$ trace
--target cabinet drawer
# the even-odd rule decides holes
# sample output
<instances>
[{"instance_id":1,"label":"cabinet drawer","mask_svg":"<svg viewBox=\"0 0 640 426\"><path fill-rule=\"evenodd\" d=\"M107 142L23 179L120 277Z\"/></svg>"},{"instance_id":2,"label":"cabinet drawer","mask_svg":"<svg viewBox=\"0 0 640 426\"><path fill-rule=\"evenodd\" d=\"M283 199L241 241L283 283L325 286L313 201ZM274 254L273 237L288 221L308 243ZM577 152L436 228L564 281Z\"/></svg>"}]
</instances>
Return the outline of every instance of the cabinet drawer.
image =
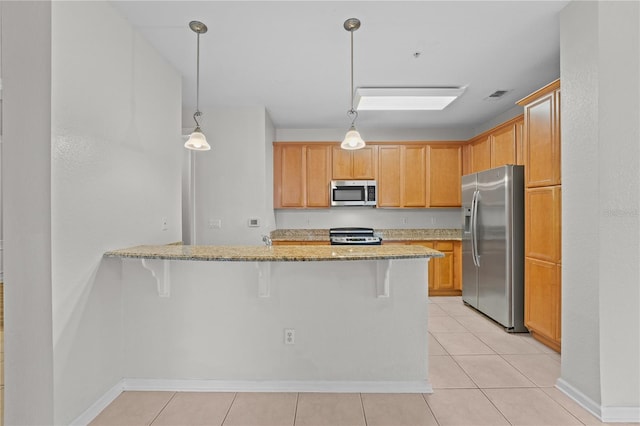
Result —
<instances>
[{"instance_id":1,"label":"cabinet drawer","mask_svg":"<svg viewBox=\"0 0 640 426\"><path fill-rule=\"evenodd\" d=\"M452 241L437 241L435 244L435 249L441 251L452 251L454 246L454 242Z\"/></svg>"}]
</instances>

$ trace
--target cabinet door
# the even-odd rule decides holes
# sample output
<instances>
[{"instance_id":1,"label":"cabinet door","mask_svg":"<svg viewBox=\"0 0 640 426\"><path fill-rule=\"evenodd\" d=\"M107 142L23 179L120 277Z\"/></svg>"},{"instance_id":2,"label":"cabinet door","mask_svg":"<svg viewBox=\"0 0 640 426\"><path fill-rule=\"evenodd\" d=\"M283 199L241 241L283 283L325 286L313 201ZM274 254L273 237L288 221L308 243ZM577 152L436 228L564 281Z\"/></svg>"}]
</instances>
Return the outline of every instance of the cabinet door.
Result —
<instances>
[{"instance_id":1,"label":"cabinet door","mask_svg":"<svg viewBox=\"0 0 640 426\"><path fill-rule=\"evenodd\" d=\"M556 185L551 187L529 188L525 189L525 256L545 261L557 263L561 261L561 243L560 239L561 231L561 187Z\"/></svg>"},{"instance_id":2,"label":"cabinet door","mask_svg":"<svg viewBox=\"0 0 640 426\"><path fill-rule=\"evenodd\" d=\"M338 146L334 146L332 150L332 179L337 180L347 180L352 179L352 151L342 149Z\"/></svg>"},{"instance_id":3,"label":"cabinet door","mask_svg":"<svg viewBox=\"0 0 640 426\"><path fill-rule=\"evenodd\" d=\"M353 179L365 179L372 180L376 178L375 174L376 166L375 168L376 160L377 146L367 146L364 148L359 150L351 151L352 155L352 175Z\"/></svg>"},{"instance_id":4,"label":"cabinet door","mask_svg":"<svg viewBox=\"0 0 640 426\"><path fill-rule=\"evenodd\" d=\"M435 243L435 249L442 252L445 256L441 258L434 259L434 287L433 285L434 290L455 290L455 285L454 246L453 242L449 241L439 241Z\"/></svg>"},{"instance_id":5,"label":"cabinet door","mask_svg":"<svg viewBox=\"0 0 640 426\"><path fill-rule=\"evenodd\" d=\"M516 165L525 165L525 159L524 136L524 119L516 121L515 126L516 148Z\"/></svg>"},{"instance_id":6,"label":"cabinet door","mask_svg":"<svg viewBox=\"0 0 640 426\"><path fill-rule=\"evenodd\" d=\"M426 146L404 146L402 150L401 177L402 195L401 203L402 207L427 207L426 194Z\"/></svg>"},{"instance_id":7,"label":"cabinet door","mask_svg":"<svg viewBox=\"0 0 640 426\"><path fill-rule=\"evenodd\" d=\"M433 207L457 207L461 206L462 146L440 145L430 145L428 149L428 193L429 195L428 206Z\"/></svg>"},{"instance_id":8,"label":"cabinet door","mask_svg":"<svg viewBox=\"0 0 640 426\"><path fill-rule=\"evenodd\" d=\"M305 192L305 173L306 159L304 154L305 150L303 145L293 145L289 146L283 145L279 145L280 174L279 179L280 187L278 191L280 195L280 207L304 207L306 195Z\"/></svg>"},{"instance_id":9,"label":"cabinet door","mask_svg":"<svg viewBox=\"0 0 640 426\"><path fill-rule=\"evenodd\" d=\"M461 293L462 289L462 241L455 241L454 244L453 259L454 257L454 289Z\"/></svg>"},{"instance_id":10,"label":"cabinet door","mask_svg":"<svg viewBox=\"0 0 640 426\"><path fill-rule=\"evenodd\" d=\"M332 179L337 180L364 179L371 180L375 179L375 169L377 146L367 146L363 149L352 151L342 149L338 146L334 146L332 152Z\"/></svg>"},{"instance_id":11,"label":"cabinet door","mask_svg":"<svg viewBox=\"0 0 640 426\"><path fill-rule=\"evenodd\" d=\"M559 297L558 268L556 264L529 258L525 258L525 326L533 332L550 341L558 341L559 337L558 329L559 327L559 319L558 314L560 310L559 303Z\"/></svg>"},{"instance_id":12,"label":"cabinet door","mask_svg":"<svg viewBox=\"0 0 640 426\"><path fill-rule=\"evenodd\" d=\"M509 164L516 164L516 130L515 123L495 131L490 137L491 145L491 168Z\"/></svg>"},{"instance_id":13,"label":"cabinet door","mask_svg":"<svg viewBox=\"0 0 640 426\"><path fill-rule=\"evenodd\" d=\"M378 149L378 207L401 207L401 184L400 179L401 157L401 151L400 146L380 146Z\"/></svg>"},{"instance_id":14,"label":"cabinet door","mask_svg":"<svg viewBox=\"0 0 640 426\"><path fill-rule=\"evenodd\" d=\"M324 145L310 145L306 147L306 207L329 207L330 203L329 190L330 177L329 168L331 155L330 146Z\"/></svg>"},{"instance_id":15,"label":"cabinet door","mask_svg":"<svg viewBox=\"0 0 640 426\"><path fill-rule=\"evenodd\" d=\"M527 187L549 186L560 184L560 159L559 118L556 108L559 96L559 92L551 92L525 106L525 155L526 173L525 182Z\"/></svg>"},{"instance_id":16,"label":"cabinet door","mask_svg":"<svg viewBox=\"0 0 640 426\"><path fill-rule=\"evenodd\" d=\"M475 142L470 145L471 162L470 163L471 169L471 173L486 170L491 168L491 151L490 138L488 137L476 142Z\"/></svg>"}]
</instances>

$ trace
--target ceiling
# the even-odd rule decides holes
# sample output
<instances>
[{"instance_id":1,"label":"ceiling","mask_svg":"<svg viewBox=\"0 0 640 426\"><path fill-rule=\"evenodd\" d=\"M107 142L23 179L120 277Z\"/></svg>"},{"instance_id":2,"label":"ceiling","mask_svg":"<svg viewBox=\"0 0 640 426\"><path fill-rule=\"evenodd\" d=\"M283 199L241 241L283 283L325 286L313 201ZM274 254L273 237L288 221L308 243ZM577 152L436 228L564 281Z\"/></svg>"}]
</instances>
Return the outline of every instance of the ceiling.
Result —
<instances>
[{"instance_id":1,"label":"ceiling","mask_svg":"<svg viewBox=\"0 0 640 426\"><path fill-rule=\"evenodd\" d=\"M346 113L350 107L350 35L342 26L347 18L358 17L363 25L354 34L354 85L360 87L467 86L466 92L443 111L361 111L357 123L359 128L412 129L472 127L478 126L513 108L516 101L559 77L559 12L569 1L228 1L111 1L134 26L183 75L183 107L195 110L196 35L187 24L194 19L204 22L210 30L200 37L200 108L238 106L265 106L277 129L319 129L348 128L350 120ZM486 100L496 90L509 90L500 100Z\"/></svg>"}]
</instances>

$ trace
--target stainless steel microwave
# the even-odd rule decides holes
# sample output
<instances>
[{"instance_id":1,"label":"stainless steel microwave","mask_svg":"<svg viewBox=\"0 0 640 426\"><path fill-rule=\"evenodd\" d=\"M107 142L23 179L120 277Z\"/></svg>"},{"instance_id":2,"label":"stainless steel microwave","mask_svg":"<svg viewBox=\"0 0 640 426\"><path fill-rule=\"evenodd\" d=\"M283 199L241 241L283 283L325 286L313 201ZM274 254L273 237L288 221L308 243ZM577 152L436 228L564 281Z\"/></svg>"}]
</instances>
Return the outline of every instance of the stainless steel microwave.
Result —
<instances>
[{"instance_id":1,"label":"stainless steel microwave","mask_svg":"<svg viewBox=\"0 0 640 426\"><path fill-rule=\"evenodd\" d=\"M331 206L376 206L377 186L375 180L332 180L330 186L331 202Z\"/></svg>"}]
</instances>

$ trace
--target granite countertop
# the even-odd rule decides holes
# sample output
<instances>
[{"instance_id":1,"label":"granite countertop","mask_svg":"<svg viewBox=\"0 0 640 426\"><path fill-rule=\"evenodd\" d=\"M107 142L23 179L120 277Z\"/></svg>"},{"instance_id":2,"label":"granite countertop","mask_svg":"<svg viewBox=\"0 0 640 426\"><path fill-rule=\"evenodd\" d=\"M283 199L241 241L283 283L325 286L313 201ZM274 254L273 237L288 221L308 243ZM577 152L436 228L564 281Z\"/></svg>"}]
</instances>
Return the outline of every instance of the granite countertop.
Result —
<instances>
[{"instance_id":1,"label":"granite countertop","mask_svg":"<svg viewBox=\"0 0 640 426\"><path fill-rule=\"evenodd\" d=\"M105 252L104 257L174 260L215 261L329 261L362 260L405 259L420 258L441 257L445 256L441 252L418 245L396 246L321 246L298 246L294 245L286 246L202 246L175 245L144 245Z\"/></svg>"},{"instance_id":2,"label":"granite countertop","mask_svg":"<svg viewBox=\"0 0 640 426\"><path fill-rule=\"evenodd\" d=\"M462 229L376 229L375 232L382 236L383 241L415 241L438 240L452 240L461 241ZM302 242L315 241L329 241L329 229L278 229L271 232L271 239L274 241L298 241Z\"/></svg>"}]
</instances>

